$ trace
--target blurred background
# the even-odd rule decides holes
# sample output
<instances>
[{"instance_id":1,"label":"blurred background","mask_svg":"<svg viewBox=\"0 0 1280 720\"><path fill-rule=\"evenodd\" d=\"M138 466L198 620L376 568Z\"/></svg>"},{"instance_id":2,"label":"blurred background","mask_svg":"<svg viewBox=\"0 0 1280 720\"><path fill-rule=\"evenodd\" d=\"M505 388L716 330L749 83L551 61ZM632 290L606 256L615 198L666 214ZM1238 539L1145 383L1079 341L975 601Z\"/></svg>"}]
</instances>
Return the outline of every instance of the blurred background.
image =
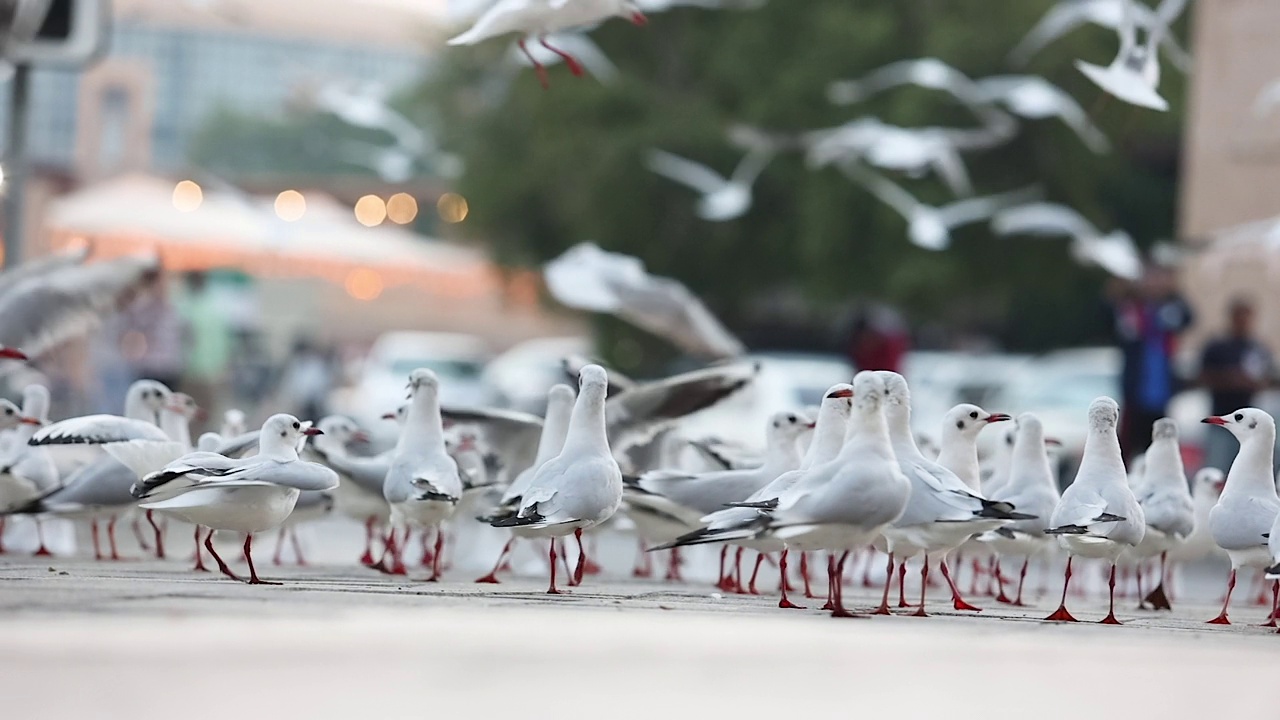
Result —
<instances>
[{"instance_id":1,"label":"blurred background","mask_svg":"<svg viewBox=\"0 0 1280 720\"><path fill-rule=\"evenodd\" d=\"M1266 405L1275 374L1265 350L1280 338L1280 307L1270 291L1280 230L1280 112L1259 112L1259 96L1280 73L1280 4L1270 0L1196 0L1172 27L1187 73L1167 61L1159 88L1171 110L1157 113L1108 99L1074 64L1078 58L1106 66L1117 51L1115 31L1083 23L1026 58L1014 52L1049 11L1084 0L831 0L684 3L649 0L647 28L614 21L590 32L583 79L554 64L546 91L506 38L464 48L446 46L487 4L431 0L54 0L47 16L73 26L97 10L102 43L74 62L18 62L6 82L6 249L26 259L88 244L96 257L158 251L166 271L162 280L87 339L64 348L35 366L55 388L60 413L117 410L130 380L154 376L194 395L218 423L218 410L343 412L372 427L403 399L403 377L416 366L441 373L447 402L537 410L566 352L591 353L631 376L654 377L693 364L673 346L616 319L570 311L547 296L541 266L583 240L642 259L650 272L684 282L764 364L753 413L727 412L711 424L723 433L780 404L806 405L855 367L899 369L912 381L925 431L955 402L972 401L1006 413L1035 409L1070 447L1083 437L1083 409L1099 393L1121 397L1133 427L1127 449L1140 451L1151 417L1170 412L1181 421L1193 468L1206 452L1199 419L1212 410L1210 389ZM1003 141L962 155L977 195L1035 186L1043 200L1072 207L1101 230L1123 229L1147 257L1139 277L1120 278L1076 261L1065 239L997 235L986 222L955 229L941 252L909 243L903 216L833 167L814 168L802 153L779 150L758 177L748 211L721 223L699 217L696 194L646 168L648 153L658 147L729 174L745 154L730 138L744 128L782 148L808 133L869 116L905 128L974 126L971 109L935 89L905 86L847 106L830 101L829 86L896 61L934 56L974 79L1015 73L1041 76L1073 97L1108 140L1106 152L1089 147L1062 121L1025 121ZM919 202L945 204L955 196L934 174L894 176ZM47 19L40 35L70 35ZM1202 356L1223 339L1208 374Z\"/></svg>"}]
</instances>

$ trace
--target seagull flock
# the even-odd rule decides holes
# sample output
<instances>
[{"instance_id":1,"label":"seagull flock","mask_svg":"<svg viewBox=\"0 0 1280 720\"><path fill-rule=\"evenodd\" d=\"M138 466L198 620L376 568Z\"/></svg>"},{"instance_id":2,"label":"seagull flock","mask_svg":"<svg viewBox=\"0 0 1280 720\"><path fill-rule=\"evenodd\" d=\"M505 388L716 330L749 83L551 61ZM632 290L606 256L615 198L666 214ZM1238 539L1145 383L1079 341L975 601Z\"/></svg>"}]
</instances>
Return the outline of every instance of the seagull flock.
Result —
<instances>
[{"instance_id":1,"label":"seagull flock","mask_svg":"<svg viewBox=\"0 0 1280 720\"><path fill-rule=\"evenodd\" d=\"M1070 206L1040 201L1034 188L976 198L963 155L999 147L1016 137L1019 120L1061 120L1092 153L1109 153L1110 142L1072 95L1038 75L1016 74L974 78L934 57L895 61L854 80L837 80L828 85L828 100L837 107L854 106L883 93L909 85L936 91L968 109L979 123L973 127L899 127L871 115L858 116L839 126L778 135L754 132L754 142L741 142L741 126L729 129L729 142L746 150L742 160L728 176L699 162L659 149L650 150L644 162L649 170L697 193L696 215L709 222L728 222L744 217L751 210L753 186L777 155L788 150L801 151L811 171L833 166L904 217L911 244L938 252L950 246L950 231L962 225L989 221L993 235L1069 238L1072 259L1127 280L1139 278L1143 257L1129 234L1121 229L1103 232ZM1105 67L1077 60L1076 68L1105 94L1133 107L1166 112L1169 103L1159 94L1162 52L1179 71L1189 71L1190 58L1168 29L1184 12L1188 0L1162 0L1154 9L1137 0L1064 0L1055 4L1009 55L1009 64L1020 68L1044 47L1083 25L1095 25L1114 32L1120 45L1114 60ZM722 0L633 2L629 0L500 0L479 15L471 28L450 40L449 45L469 45L509 34L519 35L517 50L536 71L544 88L549 86L546 64L562 60L574 75L584 75L584 65L603 82L611 82L619 71L585 33L595 26L617 16L643 26L646 12L660 12L678 5L744 9L752 6ZM927 205L880 173L888 172L916 179L934 174L958 199L940 208ZM1280 101L1279 84L1261 90L1256 109L1261 117ZM529 41L545 52L535 55Z\"/></svg>"}]
</instances>

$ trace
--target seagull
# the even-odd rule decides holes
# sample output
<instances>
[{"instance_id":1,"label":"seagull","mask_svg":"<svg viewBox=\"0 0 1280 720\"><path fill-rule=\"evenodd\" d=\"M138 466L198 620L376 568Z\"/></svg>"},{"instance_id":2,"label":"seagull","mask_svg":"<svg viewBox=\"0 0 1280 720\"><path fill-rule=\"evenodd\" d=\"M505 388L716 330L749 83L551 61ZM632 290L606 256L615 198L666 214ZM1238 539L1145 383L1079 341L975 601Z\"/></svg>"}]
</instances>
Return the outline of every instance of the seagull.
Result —
<instances>
[{"instance_id":1,"label":"seagull","mask_svg":"<svg viewBox=\"0 0 1280 720\"><path fill-rule=\"evenodd\" d=\"M1170 593L1176 586L1174 579L1174 571L1182 563L1195 563L1211 555L1226 555L1214 542L1210 528L1209 516L1219 497L1225 481L1225 474L1217 468L1206 467L1198 470L1192 481L1193 521L1193 529L1190 535L1180 544L1171 549L1168 554L1169 566L1166 593Z\"/></svg>"},{"instance_id":2,"label":"seagull","mask_svg":"<svg viewBox=\"0 0 1280 720\"><path fill-rule=\"evenodd\" d=\"M784 541L788 547L804 550L827 549L830 553L828 560L829 595L833 617L853 616L843 605L842 590L843 565L851 551L865 547L902 514L912 492L910 481L902 473L893 449L883 407L886 400L884 377L878 373L864 371L855 376L853 384L853 404L849 432L839 453L833 460L809 469L799 481L774 501L762 504L762 528L758 536Z\"/></svg>"},{"instance_id":3,"label":"seagull","mask_svg":"<svg viewBox=\"0 0 1280 720\"><path fill-rule=\"evenodd\" d=\"M558 302L572 308L614 315L668 341L692 355L719 360L738 357L745 353L745 345L728 331L687 287L673 279L649 274L640 259L622 254L607 252L592 243L580 243L547 264L544 269L544 277L549 291Z\"/></svg>"},{"instance_id":4,"label":"seagull","mask_svg":"<svg viewBox=\"0 0 1280 720\"><path fill-rule=\"evenodd\" d=\"M580 370L580 392L572 412L564 447L558 455L538 469L524 494L517 514L491 522L491 526L509 528L521 535L550 537L550 582L548 594L560 594L555 582L557 562L556 539L573 533L579 545L578 564L573 574L575 582L581 579L586 557L581 540L582 531L596 526L608 520L615 514L622 502L623 484L620 470L610 451L606 432L604 407L608 384L607 372L599 365L589 365Z\"/></svg>"},{"instance_id":5,"label":"seagull","mask_svg":"<svg viewBox=\"0 0 1280 720\"><path fill-rule=\"evenodd\" d=\"M981 485L982 490L985 497L994 498L997 494L1009 481L1014 446L1016 442L1017 428L1013 427L1003 433L997 443L989 461L989 471L983 478Z\"/></svg>"},{"instance_id":6,"label":"seagull","mask_svg":"<svg viewBox=\"0 0 1280 720\"><path fill-rule=\"evenodd\" d=\"M941 436L941 448L936 462L953 473L972 491L978 493L982 492L977 446L978 435L991 424L1012 420L1011 416L1003 413L990 413L975 405L969 404L960 404L948 411L944 417Z\"/></svg>"},{"instance_id":7,"label":"seagull","mask_svg":"<svg viewBox=\"0 0 1280 720\"><path fill-rule=\"evenodd\" d=\"M771 148L750 150L727 179L705 165L659 150L651 150L647 160L647 166L651 171L694 189L701 194L696 213L703 219L712 222L724 222L738 219L747 213L752 203L752 186L775 154Z\"/></svg>"},{"instance_id":8,"label":"seagull","mask_svg":"<svg viewBox=\"0 0 1280 720\"><path fill-rule=\"evenodd\" d=\"M785 472L743 501L743 507L731 507L715 511L699 519L706 526L686 534L666 545L670 547L726 542L730 542L754 549L759 553L772 552L783 552L780 562L782 576L780 608L802 609L787 598L786 563L789 550L783 541L768 538L758 539L760 512L756 506L776 500L798 483L810 469L830 462L837 457L852 427L850 419L854 389L851 385L841 383L829 388L823 399L815 424L814 437L798 469Z\"/></svg>"},{"instance_id":9,"label":"seagull","mask_svg":"<svg viewBox=\"0 0 1280 720\"><path fill-rule=\"evenodd\" d=\"M1142 258L1129 234L1121 230L1103 234L1077 211L1064 205L1047 203L1032 203L999 211L992 218L992 230L1001 235L1023 234L1045 236L1066 236L1071 238L1071 254L1081 264L1098 266L1114 276L1134 281L1141 277L1143 265Z\"/></svg>"},{"instance_id":10,"label":"seagull","mask_svg":"<svg viewBox=\"0 0 1280 720\"><path fill-rule=\"evenodd\" d=\"M1141 489L1135 493L1145 516L1146 530L1141 543L1132 550L1132 556L1142 559L1160 555L1160 582L1150 594L1140 598L1142 604L1151 603L1155 609L1171 610L1165 587L1168 553L1187 539L1194 530L1194 503L1190 491L1179 445L1177 423L1169 418L1161 418L1153 424L1152 442L1145 455L1145 467ZM1141 566L1137 574L1141 579Z\"/></svg>"},{"instance_id":11,"label":"seagull","mask_svg":"<svg viewBox=\"0 0 1280 720\"><path fill-rule=\"evenodd\" d=\"M269 418L262 427L259 452L253 457L237 459L211 453L192 453L143 478L131 491L144 507L212 530L204 539L204 547L216 561L221 572L232 579L241 580L218 555L211 539L217 530L245 533L243 551L250 571L249 584L279 584L261 580L257 575L252 558L252 534L276 527L287 519L302 491L323 491L335 489L340 482L336 473L324 466L299 460L296 448L305 437L320 434L319 428L305 427L294 415L278 414Z\"/></svg>"},{"instance_id":12,"label":"seagull","mask_svg":"<svg viewBox=\"0 0 1280 720\"><path fill-rule=\"evenodd\" d=\"M616 80L620 71L598 45L583 32L566 32L551 35L546 38L548 44L579 61L583 69L604 84L610 84ZM547 67L557 64L564 60L564 56L547 48L539 46L520 48L514 45L510 54L515 62L528 67L539 65Z\"/></svg>"},{"instance_id":13,"label":"seagull","mask_svg":"<svg viewBox=\"0 0 1280 720\"><path fill-rule=\"evenodd\" d=\"M402 556L410 532L414 527L425 531L439 526L451 517L462 495L463 487L456 462L446 451L439 401L439 380L432 370L421 368L411 372L409 379L410 402L406 422L396 446L392 462L384 482L383 493L391 509L391 525L387 538L387 546L392 562L390 566L380 563L384 570L393 574L405 574ZM443 532L437 532L430 581L439 581L443 544ZM405 527L404 539L397 543L396 529Z\"/></svg>"},{"instance_id":14,"label":"seagull","mask_svg":"<svg viewBox=\"0 0 1280 720\"><path fill-rule=\"evenodd\" d=\"M1059 118L1075 132L1090 150L1098 154L1109 153L1110 147L1108 139L1089 119L1088 115L1070 94L1039 76L1027 75L1008 75L983 78L976 81L975 99L982 102L999 102L1016 115L1029 119Z\"/></svg>"},{"instance_id":15,"label":"seagull","mask_svg":"<svg viewBox=\"0 0 1280 720\"><path fill-rule=\"evenodd\" d=\"M924 597L929 569L929 555L938 554L941 570L951 589L954 608L958 610L979 610L963 600L951 579L945 555L974 535L1001 527L1012 521L1032 517L1015 511L1008 503L992 502L968 487L955 473L923 456L916 445L911 431L910 392L905 380L899 373L880 371L886 394L885 414L895 455L903 473L911 483L911 497L904 512L884 533L884 548L890 555L889 562L898 561L900 580L905 571L906 562L917 554L924 553L922 568L922 602L915 615L925 617ZM877 614L888 614L887 597L892 575L891 571L886 579L884 598Z\"/></svg>"},{"instance_id":16,"label":"seagull","mask_svg":"<svg viewBox=\"0 0 1280 720\"><path fill-rule=\"evenodd\" d=\"M1120 47L1116 57L1109 66L1103 67L1080 60L1075 65L1091 80L1109 94L1133 105L1161 111L1168 111L1168 103L1157 91L1160 80L1160 63L1158 49L1161 38L1169 32L1169 26L1182 12L1188 0L1162 0L1156 11L1154 21L1147 27L1148 33L1144 44L1137 43L1137 28L1133 0L1121 0L1122 17L1119 29Z\"/></svg>"},{"instance_id":17,"label":"seagull","mask_svg":"<svg viewBox=\"0 0 1280 720\"><path fill-rule=\"evenodd\" d=\"M1052 515L1046 534L1058 537L1059 543L1069 553L1065 571L1062 601L1059 608L1045 620L1077 622L1066 609L1065 602L1072 573L1072 561L1075 555L1107 559L1112 563L1109 581L1110 611L1101 624L1121 624L1114 615L1115 568L1118 556L1141 543L1145 530L1144 513L1129 487L1116 431L1119 420L1119 407L1112 398L1100 397L1091 402L1088 414L1089 428L1082 459L1074 481L1064 492Z\"/></svg>"},{"instance_id":18,"label":"seagull","mask_svg":"<svg viewBox=\"0 0 1280 720\"><path fill-rule=\"evenodd\" d=\"M479 519L483 522L493 522L504 516L517 514L523 502L524 495L530 486L538 470L562 451L567 436L570 418L575 400L574 390L567 385L557 383L548 392L546 416L542 426L534 462L519 472L503 494L496 510L487 517ZM498 584L497 573L502 567L513 547L516 538L514 534L504 546L490 573L476 580L477 583Z\"/></svg>"},{"instance_id":19,"label":"seagull","mask_svg":"<svg viewBox=\"0 0 1280 720\"><path fill-rule=\"evenodd\" d=\"M647 24L647 18L634 3L627 0L501 0L480 17L470 29L448 41L448 45L473 45L491 38L516 32L524 36L518 42L519 48L529 57L545 90L549 85L546 70L528 50L527 39L536 38L545 49L561 56L575 76L582 76L583 70L578 60L570 54L549 44L546 37L557 32L591 26L613 17L627 18L638 27Z\"/></svg>"},{"instance_id":20,"label":"seagull","mask_svg":"<svg viewBox=\"0 0 1280 720\"><path fill-rule=\"evenodd\" d=\"M1276 432L1274 419L1265 411L1254 408L1244 408L1228 415L1207 417L1202 422L1223 427L1232 433L1240 444L1240 449L1230 468L1220 496L1209 516L1209 526L1214 542L1227 553L1232 565L1222 611L1209 624L1229 624L1228 611L1238 569L1242 567L1268 568L1273 564L1268 537L1280 512L1280 498L1277 494L1272 468ZM1269 618L1268 625L1274 625L1274 618Z\"/></svg>"},{"instance_id":21,"label":"seagull","mask_svg":"<svg viewBox=\"0 0 1280 720\"><path fill-rule=\"evenodd\" d=\"M1132 0L1062 0L1051 8L1010 54L1010 61L1017 66L1027 65L1033 55L1047 45L1082 25L1089 23L1117 31L1123 26L1126 5ZM1164 33L1160 39L1160 45L1177 67L1184 72L1190 70L1192 59L1170 33ZM1136 23L1148 29L1157 21L1155 12L1143 4L1134 4L1130 10Z\"/></svg>"},{"instance_id":22,"label":"seagull","mask_svg":"<svg viewBox=\"0 0 1280 720\"><path fill-rule=\"evenodd\" d=\"M1038 194L1034 189L958 201L938 208L924 204L900 186L880 175L856 165L845 165L843 171L908 221L907 236L914 245L928 250L939 251L947 249L951 242L950 232L961 226L985 220L1004 208L1025 203Z\"/></svg>"},{"instance_id":23,"label":"seagull","mask_svg":"<svg viewBox=\"0 0 1280 720\"><path fill-rule=\"evenodd\" d=\"M835 105L849 105L861 102L883 91L908 84L949 93L962 102L973 104L977 99L977 88L967 75L937 58L927 57L893 62L870 72L857 80L843 80L830 83L827 91L828 99Z\"/></svg>"},{"instance_id":24,"label":"seagull","mask_svg":"<svg viewBox=\"0 0 1280 720\"><path fill-rule=\"evenodd\" d=\"M44 449L30 447L26 441L48 420L49 394L44 386L32 384L23 389L23 407L19 409L7 400L0 404L4 409L0 427L13 434L0 457L0 536L4 535L4 515L21 511L23 505L56 487L59 477L58 470ZM51 555L45 544L41 519L37 514L36 521L39 546L35 554L39 556Z\"/></svg>"},{"instance_id":25,"label":"seagull","mask_svg":"<svg viewBox=\"0 0 1280 720\"><path fill-rule=\"evenodd\" d=\"M366 538L364 551L359 560L360 564L372 567L375 563L372 552L376 528L384 525L390 520L390 508L383 494L383 485L395 453L393 448L374 456L357 456L347 450L348 443L367 440L367 436L354 421L342 416L329 416L321 420L318 427L323 433L312 438L307 446L308 454L337 473L340 481L335 500L337 509L342 513L364 524Z\"/></svg>"},{"instance_id":26,"label":"seagull","mask_svg":"<svg viewBox=\"0 0 1280 720\"><path fill-rule=\"evenodd\" d=\"M1049 520L1060 499L1056 477L1049 460L1042 423L1034 414L1024 413L1017 418L1007 482L991 490L988 495L992 500L1010 503L1036 518L1014 522L980 536L979 540L990 545L999 555L995 570L999 591L997 601L1023 607L1023 587L1029 563L1032 557L1052 551L1053 539L1044 532L1049 528ZM1009 600L1004 592L1000 564L1004 557L1023 557L1015 600Z\"/></svg>"},{"instance_id":27,"label":"seagull","mask_svg":"<svg viewBox=\"0 0 1280 720\"><path fill-rule=\"evenodd\" d=\"M651 542L667 543L654 549L667 549L680 544L670 542L704 525L702 518L723 508L730 503L743 502L784 474L797 469L801 460L796 440L815 425L800 413L783 411L773 414L767 422L765 462L761 467L739 470L725 470L694 474L670 470L659 470L624 479L624 507L641 535ZM720 587L727 591L739 589L738 584L730 581L723 569L727 547L721 553Z\"/></svg>"}]
</instances>

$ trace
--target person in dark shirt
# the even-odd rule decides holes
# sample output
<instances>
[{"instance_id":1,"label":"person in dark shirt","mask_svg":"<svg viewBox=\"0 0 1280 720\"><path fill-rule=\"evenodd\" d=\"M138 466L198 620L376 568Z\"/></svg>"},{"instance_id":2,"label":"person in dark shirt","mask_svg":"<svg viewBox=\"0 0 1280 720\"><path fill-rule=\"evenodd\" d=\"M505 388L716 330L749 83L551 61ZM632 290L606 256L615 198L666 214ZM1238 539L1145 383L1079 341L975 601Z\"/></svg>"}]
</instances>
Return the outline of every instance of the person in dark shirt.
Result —
<instances>
[{"instance_id":1,"label":"person in dark shirt","mask_svg":"<svg viewBox=\"0 0 1280 720\"><path fill-rule=\"evenodd\" d=\"M1210 342L1204 348L1201 359L1200 383L1209 390L1211 398L1211 414L1220 416L1229 414L1239 409L1254 406L1256 395L1270 385L1274 373L1270 351L1254 336L1255 309L1251 301L1236 298L1229 306L1229 333ZM1210 432L1206 439L1205 465L1227 471L1238 449L1238 442L1228 433Z\"/></svg>"},{"instance_id":2,"label":"person in dark shirt","mask_svg":"<svg viewBox=\"0 0 1280 720\"><path fill-rule=\"evenodd\" d=\"M1148 265L1139 284L1114 292L1112 303L1117 341L1123 353L1121 446L1127 461L1146 450L1151 441L1151 428L1155 420L1165 416L1168 403L1177 390L1178 382L1173 363L1178 336L1193 323L1191 308L1178 292L1174 276L1168 268Z\"/></svg>"}]
</instances>

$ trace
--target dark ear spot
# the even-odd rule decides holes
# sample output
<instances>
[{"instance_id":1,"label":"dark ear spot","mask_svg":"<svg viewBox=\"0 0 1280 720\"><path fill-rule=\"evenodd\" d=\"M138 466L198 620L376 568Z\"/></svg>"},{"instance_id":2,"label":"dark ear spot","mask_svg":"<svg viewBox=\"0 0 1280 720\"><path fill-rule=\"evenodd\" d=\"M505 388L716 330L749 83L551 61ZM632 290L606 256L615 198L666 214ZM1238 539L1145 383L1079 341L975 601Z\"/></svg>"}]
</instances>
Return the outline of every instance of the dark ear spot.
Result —
<instances>
[{"instance_id":1,"label":"dark ear spot","mask_svg":"<svg viewBox=\"0 0 1280 720\"><path fill-rule=\"evenodd\" d=\"M1256 421L1254 421L1250 423L1249 428L1252 429L1256 428L1258 424Z\"/></svg>"},{"instance_id":2,"label":"dark ear spot","mask_svg":"<svg viewBox=\"0 0 1280 720\"><path fill-rule=\"evenodd\" d=\"M282 438L287 437L287 432L283 431L279 434Z\"/></svg>"},{"instance_id":3,"label":"dark ear spot","mask_svg":"<svg viewBox=\"0 0 1280 720\"><path fill-rule=\"evenodd\" d=\"M965 424L963 420L958 420L956 423L956 427L959 429L963 429L965 426Z\"/></svg>"}]
</instances>

